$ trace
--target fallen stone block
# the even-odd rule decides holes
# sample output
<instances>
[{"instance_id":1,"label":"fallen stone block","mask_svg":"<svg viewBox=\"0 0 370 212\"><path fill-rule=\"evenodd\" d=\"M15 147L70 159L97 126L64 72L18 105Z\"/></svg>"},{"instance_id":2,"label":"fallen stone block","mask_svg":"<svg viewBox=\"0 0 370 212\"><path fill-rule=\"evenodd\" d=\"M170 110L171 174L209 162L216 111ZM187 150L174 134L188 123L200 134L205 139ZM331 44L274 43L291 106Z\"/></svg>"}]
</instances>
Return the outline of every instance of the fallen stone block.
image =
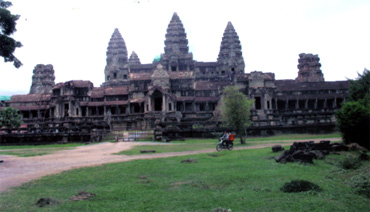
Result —
<instances>
[{"instance_id":1,"label":"fallen stone block","mask_svg":"<svg viewBox=\"0 0 370 212\"><path fill-rule=\"evenodd\" d=\"M280 145L274 145L276 146L272 146L272 150L273 152L277 152L284 151L284 148Z\"/></svg>"}]
</instances>

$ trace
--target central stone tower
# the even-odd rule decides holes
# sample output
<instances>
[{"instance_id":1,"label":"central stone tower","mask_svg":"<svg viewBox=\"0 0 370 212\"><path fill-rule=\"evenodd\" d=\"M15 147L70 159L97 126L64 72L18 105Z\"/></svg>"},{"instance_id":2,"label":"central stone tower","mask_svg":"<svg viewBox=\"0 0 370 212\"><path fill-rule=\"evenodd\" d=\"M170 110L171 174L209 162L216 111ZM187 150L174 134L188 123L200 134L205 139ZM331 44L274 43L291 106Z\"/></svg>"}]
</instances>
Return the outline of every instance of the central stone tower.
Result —
<instances>
[{"instance_id":1,"label":"central stone tower","mask_svg":"<svg viewBox=\"0 0 370 212\"><path fill-rule=\"evenodd\" d=\"M164 69L170 71L184 71L193 70L194 68L193 56L192 53L189 53L188 42L186 35L185 30L181 21L177 13L174 13L170 22L168 26L166 36L165 42L165 47L164 49L165 53L161 55L161 63Z\"/></svg>"}]
</instances>

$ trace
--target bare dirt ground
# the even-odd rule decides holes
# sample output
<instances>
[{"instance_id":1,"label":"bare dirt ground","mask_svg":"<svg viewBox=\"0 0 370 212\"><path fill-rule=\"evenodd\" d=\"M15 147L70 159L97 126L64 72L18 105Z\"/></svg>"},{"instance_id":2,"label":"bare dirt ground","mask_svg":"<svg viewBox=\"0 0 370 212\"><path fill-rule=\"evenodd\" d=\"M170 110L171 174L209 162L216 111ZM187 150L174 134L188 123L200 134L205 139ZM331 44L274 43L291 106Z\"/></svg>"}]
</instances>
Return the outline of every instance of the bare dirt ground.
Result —
<instances>
[{"instance_id":1,"label":"bare dirt ground","mask_svg":"<svg viewBox=\"0 0 370 212\"><path fill-rule=\"evenodd\" d=\"M41 156L29 157L20 157L5 155L0 155L0 160L5 161L0 164L0 193L6 191L12 187L20 186L24 183L43 177L43 176L55 174L72 169L83 167L96 166L109 163L114 163L142 159L148 159L163 158L196 154L216 152L215 148L195 151L173 152L136 155L129 156L123 155L114 155L112 154L131 149L134 145L172 145L167 143L133 142L124 142L112 143L104 142L106 143L92 144L94 145L81 146L71 150L63 150L50 154ZM291 140L289 141L272 141L268 144L240 147L233 149L235 150L246 149L255 149L269 147L279 144L284 145L288 145L294 142L303 142L309 140ZM338 137L331 139L326 139L324 140L339 141ZM317 142L324 139L308 139Z\"/></svg>"}]
</instances>

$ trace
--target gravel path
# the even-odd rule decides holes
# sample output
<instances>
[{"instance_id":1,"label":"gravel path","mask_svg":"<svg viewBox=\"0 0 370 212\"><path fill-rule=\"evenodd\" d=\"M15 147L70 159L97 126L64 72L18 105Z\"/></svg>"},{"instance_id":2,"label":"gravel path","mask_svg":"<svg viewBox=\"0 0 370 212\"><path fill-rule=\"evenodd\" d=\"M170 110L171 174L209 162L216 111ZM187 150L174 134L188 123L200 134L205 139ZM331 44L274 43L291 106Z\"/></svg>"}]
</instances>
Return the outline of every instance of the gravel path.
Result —
<instances>
[{"instance_id":1,"label":"gravel path","mask_svg":"<svg viewBox=\"0 0 370 212\"><path fill-rule=\"evenodd\" d=\"M174 152L136 155L129 156L123 155L114 155L112 154L131 149L134 145L173 145L170 143L130 142L126 142L110 143L106 142L102 143L78 147L72 150L63 150L50 154L41 156L29 157L20 157L4 155L0 155L0 160L4 160L4 162L0 164L0 192L3 192L12 187L20 186L22 184L42 177L48 175L56 174L65 171L82 167L96 166L109 163L123 162L132 160L145 159L164 158L178 156L216 152L215 148L195 151ZM295 140L293 141L273 141L268 144L250 146L234 148L234 150L245 149L255 149L269 147L279 144L284 145L288 145L294 142L303 142L309 140ZM326 140L336 141L341 140L338 138L331 139L325 139ZM308 139L317 142L323 139Z\"/></svg>"}]
</instances>

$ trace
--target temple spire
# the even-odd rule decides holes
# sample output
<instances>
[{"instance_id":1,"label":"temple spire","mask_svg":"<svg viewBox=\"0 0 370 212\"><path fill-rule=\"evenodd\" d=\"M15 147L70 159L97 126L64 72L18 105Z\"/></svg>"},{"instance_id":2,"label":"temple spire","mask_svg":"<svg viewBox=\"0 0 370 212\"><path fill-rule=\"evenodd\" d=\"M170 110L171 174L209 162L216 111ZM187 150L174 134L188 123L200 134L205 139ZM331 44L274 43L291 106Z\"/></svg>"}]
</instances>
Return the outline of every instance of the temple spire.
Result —
<instances>
[{"instance_id":1,"label":"temple spire","mask_svg":"<svg viewBox=\"0 0 370 212\"><path fill-rule=\"evenodd\" d=\"M172 53L178 53L187 54L189 50L188 46L188 42L184 27L179 17L176 12L173 15L171 20L168 26L166 36L165 43L165 47L164 49L166 54L168 55Z\"/></svg>"},{"instance_id":2,"label":"temple spire","mask_svg":"<svg viewBox=\"0 0 370 212\"><path fill-rule=\"evenodd\" d=\"M107 54L107 65L109 65L113 63L120 64L126 64L128 61L128 57L127 50L125 42L117 28L116 28L113 33L109 43L108 46L106 56Z\"/></svg>"},{"instance_id":3,"label":"temple spire","mask_svg":"<svg viewBox=\"0 0 370 212\"><path fill-rule=\"evenodd\" d=\"M125 42L117 28L116 28L113 33L109 42L106 54L107 58L106 57L105 78L105 82L127 80L129 75L128 66L128 57L127 50Z\"/></svg>"},{"instance_id":4,"label":"temple spire","mask_svg":"<svg viewBox=\"0 0 370 212\"><path fill-rule=\"evenodd\" d=\"M231 22L228 22L227 26L224 32L217 61L221 65L224 72L241 73L245 72L244 71L244 60L242 54L241 46L239 38Z\"/></svg>"},{"instance_id":5,"label":"temple spire","mask_svg":"<svg viewBox=\"0 0 370 212\"><path fill-rule=\"evenodd\" d=\"M132 65L140 65L141 63L139 58L137 54L133 51L130 56L129 60L129 64Z\"/></svg>"}]
</instances>

